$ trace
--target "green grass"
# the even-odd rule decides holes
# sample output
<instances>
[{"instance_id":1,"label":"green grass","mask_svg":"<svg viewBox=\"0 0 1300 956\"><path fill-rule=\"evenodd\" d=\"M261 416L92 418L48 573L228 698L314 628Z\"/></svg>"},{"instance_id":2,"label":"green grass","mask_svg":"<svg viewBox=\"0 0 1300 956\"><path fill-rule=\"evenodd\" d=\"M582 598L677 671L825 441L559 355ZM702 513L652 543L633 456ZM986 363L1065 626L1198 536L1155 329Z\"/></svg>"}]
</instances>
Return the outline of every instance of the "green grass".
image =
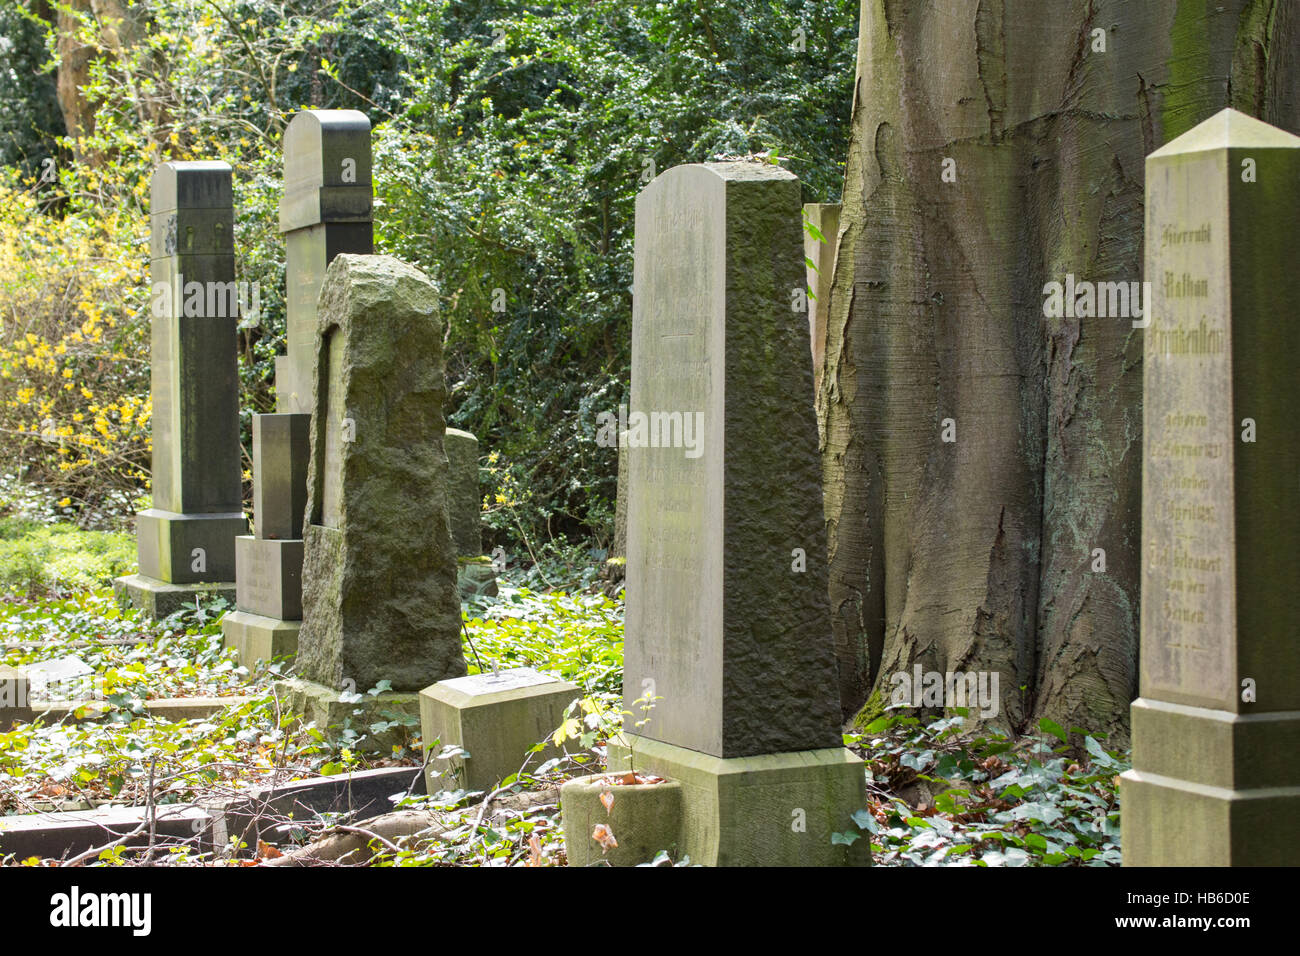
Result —
<instances>
[{"instance_id":1,"label":"green grass","mask_svg":"<svg viewBox=\"0 0 1300 956\"><path fill-rule=\"evenodd\" d=\"M66 595L105 587L117 576L133 572L137 564L134 538L127 534L102 531L85 531L66 523L42 523L29 517L0 517L0 594L15 596L37 596Z\"/></svg>"},{"instance_id":2,"label":"green grass","mask_svg":"<svg viewBox=\"0 0 1300 956\"><path fill-rule=\"evenodd\" d=\"M0 815L52 804L144 801L151 774L164 783L156 797L163 802L189 800L206 793L231 792L268 781L361 769L372 764L351 749L347 728L304 728L276 709L269 691L281 665L251 673L222 648L219 622L225 604L187 610L158 623L118 609L104 584L134 564L134 545L129 535L94 532L23 517L0 518L0 594L0 652L0 661L20 666L72 654L94 668L100 695L114 711L107 720L59 726L43 720L0 734ZM1045 720L1038 736L1013 739L953 716L931 724L891 711L845 735L845 743L866 760L867 801L836 841L870 840L877 864L889 866L1114 866L1120 862L1116 776L1128 766L1126 753L1110 751L1080 731L1083 746L1069 746L1066 731ZM465 655L471 672L526 665L576 683L582 698L565 713L566 748L579 759L530 766L514 784L520 789L551 787L565 777L599 769L605 741L617 733L622 714L623 602L596 592L592 573L557 563L543 569L549 581L569 584L567 592L536 590L541 569L522 569L503 580L499 598L476 600L465 612ZM461 824L434 842L375 857L377 866L551 865L563 861L560 817L553 804L511 814L505 821L479 821L477 797L455 790L406 802L458 815ZM144 714L147 700L191 694L249 694L256 699L207 720L168 722ZM419 761L418 739L410 739L380 763ZM173 863L202 863L200 859L172 858Z\"/></svg>"}]
</instances>

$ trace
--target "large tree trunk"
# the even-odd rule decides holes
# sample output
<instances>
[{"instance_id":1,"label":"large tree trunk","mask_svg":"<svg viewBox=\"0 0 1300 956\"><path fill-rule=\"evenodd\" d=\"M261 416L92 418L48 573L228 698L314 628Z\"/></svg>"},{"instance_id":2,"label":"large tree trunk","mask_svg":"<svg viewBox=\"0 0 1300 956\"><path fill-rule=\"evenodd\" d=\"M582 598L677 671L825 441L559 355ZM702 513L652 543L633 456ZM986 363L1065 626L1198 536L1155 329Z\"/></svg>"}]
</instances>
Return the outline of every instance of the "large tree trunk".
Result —
<instances>
[{"instance_id":1,"label":"large tree trunk","mask_svg":"<svg viewBox=\"0 0 1300 956\"><path fill-rule=\"evenodd\" d=\"M94 111L83 90L90 77L90 70L95 54L93 46L83 42L79 36L82 18L91 13L91 0L69 0L54 12L57 35L57 58L56 90L68 137L72 140L74 157L79 163L85 160L84 150L79 140L94 131Z\"/></svg>"},{"instance_id":2,"label":"large tree trunk","mask_svg":"<svg viewBox=\"0 0 1300 956\"><path fill-rule=\"evenodd\" d=\"M854 107L823 379L819 395L835 634L846 718L877 689L886 705L897 671L996 671L1000 674L1001 722L1020 732L1045 717L1125 739L1128 705L1136 690L1140 523L1142 332L1127 318L1045 318L1043 287L1070 274L1090 282L1140 280L1144 155L1228 105L1299 133L1300 10L1276 0L1116 1L954 0L940 4L863 0ZM943 181L944 159L956 160L956 182ZM941 441L944 419L954 420L956 442ZM1104 549L1105 571L1094 571L1094 549ZM1106 52L1093 49L1101 30Z\"/></svg>"},{"instance_id":3,"label":"large tree trunk","mask_svg":"<svg viewBox=\"0 0 1300 956\"><path fill-rule=\"evenodd\" d=\"M95 104L89 100L84 89L90 79L92 65L97 56L106 55L125 62L144 35L149 15L147 4L141 3L129 4L123 0L69 0L54 7L42 6L39 13L52 22L57 34L56 50L58 61L55 86L68 137L72 140L74 160L97 166L101 158L82 141L95 131ZM135 108L142 121L147 117L158 122L163 107L158 100L141 96L137 90L133 96ZM82 42L83 23L89 18L95 24L96 44Z\"/></svg>"}]
</instances>

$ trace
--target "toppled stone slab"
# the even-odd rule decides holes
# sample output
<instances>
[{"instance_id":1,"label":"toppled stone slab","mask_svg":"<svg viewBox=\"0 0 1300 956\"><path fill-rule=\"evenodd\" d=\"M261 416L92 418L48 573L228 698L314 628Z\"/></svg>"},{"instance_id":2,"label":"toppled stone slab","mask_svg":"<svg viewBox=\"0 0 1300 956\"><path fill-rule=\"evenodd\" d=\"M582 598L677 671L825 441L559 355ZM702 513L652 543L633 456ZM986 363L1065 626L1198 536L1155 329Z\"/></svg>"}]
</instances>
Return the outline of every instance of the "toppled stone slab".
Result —
<instances>
[{"instance_id":1,"label":"toppled stone slab","mask_svg":"<svg viewBox=\"0 0 1300 956\"><path fill-rule=\"evenodd\" d=\"M422 795L426 793L424 773L418 765L360 771L355 773L294 782L256 790L213 811L216 820L218 842L226 846L231 838L236 838L248 848L255 848L259 840L271 843L282 843L286 833L280 828L288 820L303 822L325 813L348 814L352 821L361 821L390 812L394 806L391 797L402 794Z\"/></svg>"},{"instance_id":2,"label":"toppled stone slab","mask_svg":"<svg viewBox=\"0 0 1300 956\"><path fill-rule=\"evenodd\" d=\"M72 812L27 814L0 817L0 859L11 854L19 861L32 857L46 859L69 859L96 847L106 846L127 834L126 847L148 846L150 830L147 807L114 807ZM198 853L212 850L212 818L206 810L192 805L158 805L153 828L157 841L175 845L179 841L186 841Z\"/></svg>"}]
</instances>

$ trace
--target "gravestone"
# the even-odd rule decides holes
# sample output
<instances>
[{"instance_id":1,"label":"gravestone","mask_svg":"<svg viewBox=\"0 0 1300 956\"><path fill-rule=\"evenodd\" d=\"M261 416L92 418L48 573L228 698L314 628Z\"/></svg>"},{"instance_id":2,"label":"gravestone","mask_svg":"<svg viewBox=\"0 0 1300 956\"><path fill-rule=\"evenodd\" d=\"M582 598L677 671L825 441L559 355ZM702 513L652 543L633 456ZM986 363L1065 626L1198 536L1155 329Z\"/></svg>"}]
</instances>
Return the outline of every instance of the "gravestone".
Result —
<instances>
[{"instance_id":1,"label":"gravestone","mask_svg":"<svg viewBox=\"0 0 1300 956\"><path fill-rule=\"evenodd\" d=\"M810 203L803 206L805 219L822 234L825 241L820 240L805 228L804 249L806 259L813 263L807 267L807 284L815 297L808 302L808 314L814 377L814 395L820 388L824 367L831 284L833 279L841 204L832 204Z\"/></svg>"},{"instance_id":2,"label":"gravestone","mask_svg":"<svg viewBox=\"0 0 1300 956\"><path fill-rule=\"evenodd\" d=\"M465 675L454 549L447 516L449 467L444 448L443 406L447 397L441 355L442 332L436 290L421 272L391 257L341 254L330 264L320 298L314 411L311 425L303 575L303 621L299 636L297 669L302 679L287 686L294 709L321 722L333 721L352 698L386 682L391 690L367 701L380 708L418 712L417 691L437 680Z\"/></svg>"},{"instance_id":3,"label":"gravestone","mask_svg":"<svg viewBox=\"0 0 1300 956\"><path fill-rule=\"evenodd\" d=\"M498 592L495 569L490 558L482 555L481 524L481 506L479 490L479 442L473 434L459 429L447 428L444 443L449 463L449 521L452 540L458 556L458 591L464 601L480 595L495 596Z\"/></svg>"},{"instance_id":4,"label":"gravestone","mask_svg":"<svg viewBox=\"0 0 1300 956\"><path fill-rule=\"evenodd\" d=\"M478 465L478 441L472 433L448 427L445 434L445 447L450 469L449 504L449 519L452 538L458 555L464 557L479 557L482 553Z\"/></svg>"},{"instance_id":5,"label":"gravestone","mask_svg":"<svg viewBox=\"0 0 1300 956\"><path fill-rule=\"evenodd\" d=\"M373 247L370 123L364 114L353 110L304 110L295 115L286 128L284 140L284 191L280 206L280 230L286 241L286 302L287 354L276 359L277 415L254 417L254 535L239 539L236 611L222 622L227 645L235 647L246 662L291 656L296 649L301 617L302 518L305 501L319 292L329 263L341 252L369 254Z\"/></svg>"},{"instance_id":6,"label":"gravestone","mask_svg":"<svg viewBox=\"0 0 1300 956\"><path fill-rule=\"evenodd\" d=\"M614 529L609 555L606 561L603 574L606 581L606 592L612 596L616 596L625 578L626 559L628 477L629 472L628 463L627 430L620 430L618 437L618 449Z\"/></svg>"},{"instance_id":7,"label":"gravestone","mask_svg":"<svg viewBox=\"0 0 1300 956\"><path fill-rule=\"evenodd\" d=\"M303 521L306 499L311 415L296 413L253 415L253 473L254 535L238 537L236 552L236 610L221 620L225 646L235 648L244 664L292 657L296 652L302 614Z\"/></svg>"},{"instance_id":8,"label":"gravestone","mask_svg":"<svg viewBox=\"0 0 1300 956\"><path fill-rule=\"evenodd\" d=\"M421 733L428 747L436 741L439 752L452 745L463 752L440 760L436 752L426 760L426 789L430 792L454 789L489 791L507 777L520 772L525 762L534 771L544 762L562 753L549 738L563 721L565 708L583 694L576 685L554 678L526 666L440 681L420 692ZM544 750L530 754L532 746L545 742Z\"/></svg>"},{"instance_id":9,"label":"gravestone","mask_svg":"<svg viewBox=\"0 0 1300 956\"><path fill-rule=\"evenodd\" d=\"M1289 238L1300 216L1300 139L1228 108L1151 154L1146 161L1146 277L1152 291L1144 334L1144 436L1140 688L1132 709L1133 769L1121 777L1123 862L1126 866L1295 864L1300 858L1300 770L1290 757L1300 746L1300 620L1294 609L1295 584L1300 573L1300 512L1283 505L1295 496L1300 453L1291 436L1300 408L1295 387L1300 331L1285 310L1300 294Z\"/></svg>"},{"instance_id":10,"label":"gravestone","mask_svg":"<svg viewBox=\"0 0 1300 956\"><path fill-rule=\"evenodd\" d=\"M286 301L287 355L276 360L277 412L311 414L319 294L328 266L339 253L369 254L373 251L371 127L366 115L356 110L304 110L295 115L286 128L284 138L284 192L280 207L279 229L286 239Z\"/></svg>"},{"instance_id":11,"label":"gravestone","mask_svg":"<svg viewBox=\"0 0 1300 956\"><path fill-rule=\"evenodd\" d=\"M114 581L119 600L137 605L153 616L165 616L203 592L234 598L235 538L247 530L242 501L236 339L238 293L235 281L231 168L223 162L174 162L161 164L153 175L151 194L151 278L153 286L151 360L152 430L152 507L137 516L138 573Z\"/></svg>"},{"instance_id":12,"label":"gravestone","mask_svg":"<svg viewBox=\"0 0 1300 956\"><path fill-rule=\"evenodd\" d=\"M828 597L820 466L806 319L791 307L804 282L798 179L770 165L740 162L682 166L668 171L642 190L636 208L631 400L628 419L629 481L624 691L625 729L637 766L683 782L683 849L694 862L722 865L826 865L870 862L868 839L832 846L833 832L858 831L850 816L865 806L863 765L843 747ZM627 749L611 748L611 765L627 767ZM644 695L659 698L647 713L636 701Z\"/></svg>"}]
</instances>

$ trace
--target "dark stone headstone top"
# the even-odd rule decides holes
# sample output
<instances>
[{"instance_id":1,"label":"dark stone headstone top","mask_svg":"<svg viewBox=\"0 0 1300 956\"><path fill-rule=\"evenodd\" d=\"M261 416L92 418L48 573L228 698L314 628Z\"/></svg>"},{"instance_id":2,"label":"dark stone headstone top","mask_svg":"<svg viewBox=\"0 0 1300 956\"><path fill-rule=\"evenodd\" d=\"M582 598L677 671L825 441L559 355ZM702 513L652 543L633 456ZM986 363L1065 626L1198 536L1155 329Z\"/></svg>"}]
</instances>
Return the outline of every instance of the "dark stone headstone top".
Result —
<instances>
[{"instance_id":1,"label":"dark stone headstone top","mask_svg":"<svg viewBox=\"0 0 1300 956\"><path fill-rule=\"evenodd\" d=\"M286 129L284 141L285 188L280 211L280 232L286 232L326 222L361 222L370 220L372 209L370 122L363 112L352 110L306 110L295 115Z\"/></svg>"},{"instance_id":2,"label":"dark stone headstone top","mask_svg":"<svg viewBox=\"0 0 1300 956\"><path fill-rule=\"evenodd\" d=\"M253 498L255 533L258 538L288 540L302 538L306 500L311 416L307 414L282 413L253 415Z\"/></svg>"}]
</instances>

